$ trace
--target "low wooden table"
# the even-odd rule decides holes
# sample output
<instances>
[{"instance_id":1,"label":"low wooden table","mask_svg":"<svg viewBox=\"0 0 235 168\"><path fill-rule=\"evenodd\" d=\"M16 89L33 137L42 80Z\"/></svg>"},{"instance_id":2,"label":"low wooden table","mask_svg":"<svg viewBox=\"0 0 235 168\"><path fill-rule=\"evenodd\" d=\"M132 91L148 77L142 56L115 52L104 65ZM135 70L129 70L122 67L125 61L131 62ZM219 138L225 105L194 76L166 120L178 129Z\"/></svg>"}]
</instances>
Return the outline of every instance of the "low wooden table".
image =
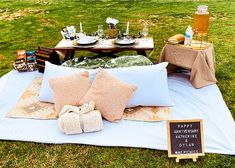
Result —
<instances>
[{"instance_id":1,"label":"low wooden table","mask_svg":"<svg viewBox=\"0 0 235 168\"><path fill-rule=\"evenodd\" d=\"M100 54L107 54L112 56L113 54L124 51L136 51L138 55L139 54L142 55L147 56L146 51L152 51L154 50L154 43L153 38L149 37L150 38L140 38L136 39L136 44L128 46L122 46L116 45L113 43L114 39L102 39L98 41L95 45L87 46L78 46L74 47L73 45L73 41L69 40L63 39L54 47L55 50L60 52L64 54L64 61L69 60L67 59L72 59L74 56L75 51L83 50L84 51L88 51ZM152 52L149 54L151 55Z\"/></svg>"}]
</instances>

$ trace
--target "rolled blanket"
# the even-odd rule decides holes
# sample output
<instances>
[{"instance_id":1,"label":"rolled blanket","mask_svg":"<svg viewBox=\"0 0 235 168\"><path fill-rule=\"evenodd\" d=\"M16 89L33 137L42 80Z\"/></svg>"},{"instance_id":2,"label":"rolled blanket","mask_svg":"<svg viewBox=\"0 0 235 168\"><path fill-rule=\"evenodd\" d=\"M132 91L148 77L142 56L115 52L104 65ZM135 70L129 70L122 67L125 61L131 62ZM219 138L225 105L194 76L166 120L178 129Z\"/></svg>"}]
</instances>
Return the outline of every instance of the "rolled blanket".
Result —
<instances>
[{"instance_id":1,"label":"rolled blanket","mask_svg":"<svg viewBox=\"0 0 235 168\"><path fill-rule=\"evenodd\" d=\"M58 123L60 130L66 134L78 134L84 132L89 132L98 131L103 129L103 124L101 114L99 111L93 109L96 107L94 102L90 102L78 107L77 106L65 105L62 109L59 115Z\"/></svg>"},{"instance_id":2,"label":"rolled blanket","mask_svg":"<svg viewBox=\"0 0 235 168\"><path fill-rule=\"evenodd\" d=\"M80 116L78 114L74 113L70 112L72 113L66 113L63 115L59 117L58 121L59 127L63 133L64 132L66 134L78 134L83 132L80 121Z\"/></svg>"},{"instance_id":3,"label":"rolled blanket","mask_svg":"<svg viewBox=\"0 0 235 168\"><path fill-rule=\"evenodd\" d=\"M95 110L93 111L91 111L82 115L83 127L83 132L90 132L99 131L103 129L103 125L101 113L99 111Z\"/></svg>"}]
</instances>

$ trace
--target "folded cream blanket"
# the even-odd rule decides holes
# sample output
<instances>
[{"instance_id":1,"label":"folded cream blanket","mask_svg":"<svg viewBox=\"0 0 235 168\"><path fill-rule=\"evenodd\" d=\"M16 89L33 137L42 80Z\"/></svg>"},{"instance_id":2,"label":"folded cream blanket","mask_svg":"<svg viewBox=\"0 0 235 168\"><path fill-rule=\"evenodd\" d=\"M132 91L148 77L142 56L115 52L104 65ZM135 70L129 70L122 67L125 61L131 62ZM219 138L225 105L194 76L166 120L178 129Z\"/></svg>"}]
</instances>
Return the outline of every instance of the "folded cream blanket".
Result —
<instances>
[{"instance_id":1,"label":"folded cream blanket","mask_svg":"<svg viewBox=\"0 0 235 168\"><path fill-rule=\"evenodd\" d=\"M90 132L99 131L103 129L103 125L101 113L99 111L95 110L94 111L95 105L95 103L91 101L92 102L90 102L78 107L76 106L69 105L65 105L62 109L59 115L58 124L60 129L66 134L78 134L84 132Z\"/></svg>"}]
</instances>

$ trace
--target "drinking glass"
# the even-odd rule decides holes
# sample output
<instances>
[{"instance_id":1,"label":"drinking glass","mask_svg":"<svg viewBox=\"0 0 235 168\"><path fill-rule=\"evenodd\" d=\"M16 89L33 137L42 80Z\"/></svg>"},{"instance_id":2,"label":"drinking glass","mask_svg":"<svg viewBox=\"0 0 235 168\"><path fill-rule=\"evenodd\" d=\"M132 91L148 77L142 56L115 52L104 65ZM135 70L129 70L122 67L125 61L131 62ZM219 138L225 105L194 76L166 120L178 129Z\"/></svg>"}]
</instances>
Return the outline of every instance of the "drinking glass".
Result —
<instances>
[{"instance_id":1,"label":"drinking glass","mask_svg":"<svg viewBox=\"0 0 235 168\"><path fill-rule=\"evenodd\" d=\"M97 33L100 38L102 38L102 37L104 34L103 25L98 25L98 28Z\"/></svg>"},{"instance_id":2,"label":"drinking glass","mask_svg":"<svg viewBox=\"0 0 235 168\"><path fill-rule=\"evenodd\" d=\"M144 24L144 27L142 31L142 35L146 38L148 34L149 30L147 24Z\"/></svg>"}]
</instances>

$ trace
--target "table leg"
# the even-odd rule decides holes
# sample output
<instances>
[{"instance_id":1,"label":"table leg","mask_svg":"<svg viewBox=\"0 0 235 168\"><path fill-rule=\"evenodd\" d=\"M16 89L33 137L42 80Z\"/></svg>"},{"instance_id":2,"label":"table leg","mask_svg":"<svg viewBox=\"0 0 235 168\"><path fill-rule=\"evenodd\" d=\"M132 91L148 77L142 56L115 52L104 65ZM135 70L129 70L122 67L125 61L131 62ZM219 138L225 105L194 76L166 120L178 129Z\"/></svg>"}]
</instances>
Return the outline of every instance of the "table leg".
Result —
<instances>
[{"instance_id":1,"label":"table leg","mask_svg":"<svg viewBox=\"0 0 235 168\"><path fill-rule=\"evenodd\" d=\"M154 51L153 49L149 54L148 57L151 57Z\"/></svg>"},{"instance_id":2,"label":"table leg","mask_svg":"<svg viewBox=\"0 0 235 168\"><path fill-rule=\"evenodd\" d=\"M137 54L140 55L147 56L147 54L146 54L145 50L137 50Z\"/></svg>"},{"instance_id":3,"label":"table leg","mask_svg":"<svg viewBox=\"0 0 235 168\"><path fill-rule=\"evenodd\" d=\"M73 59L74 58L75 50L66 50L65 54L64 61L66 61L70 59Z\"/></svg>"},{"instance_id":4,"label":"table leg","mask_svg":"<svg viewBox=\"0 0 235 168\"><path fill-rule=\"evenodd\" d=\"M73 59L74 58L75 50L72 50L70 54L70 59Z\"/></svg>"}]
</instances>

